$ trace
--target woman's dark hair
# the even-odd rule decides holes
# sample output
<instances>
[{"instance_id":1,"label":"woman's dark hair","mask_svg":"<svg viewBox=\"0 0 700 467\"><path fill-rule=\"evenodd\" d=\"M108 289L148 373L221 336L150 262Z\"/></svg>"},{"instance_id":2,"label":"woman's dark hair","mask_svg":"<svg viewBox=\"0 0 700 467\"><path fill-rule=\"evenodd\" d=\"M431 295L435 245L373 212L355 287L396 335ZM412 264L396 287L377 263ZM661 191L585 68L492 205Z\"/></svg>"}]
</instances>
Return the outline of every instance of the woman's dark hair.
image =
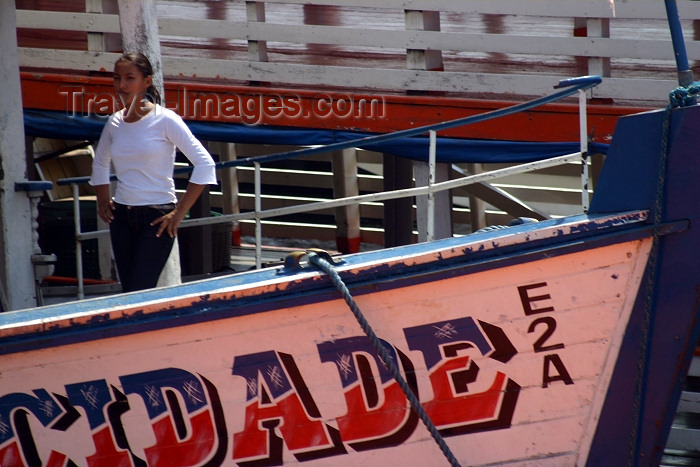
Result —
<instances>
[{"instance_id":1,"label":"woman's dark hair","mask_svg":"<svg viewBox=\"0 0 700 467\"><path fill-rule=\"evenodd\" d=\"M123 54L116 62L124 61L132 63L143 73L144 77L153 76L153 69L151 64L147 57L143 54L138 52L129 52ZM161 104L162 98L158 89L154 85L150 85L146 92L146 98L151 101L157 104Z\"/></svg>"}]
</instances>

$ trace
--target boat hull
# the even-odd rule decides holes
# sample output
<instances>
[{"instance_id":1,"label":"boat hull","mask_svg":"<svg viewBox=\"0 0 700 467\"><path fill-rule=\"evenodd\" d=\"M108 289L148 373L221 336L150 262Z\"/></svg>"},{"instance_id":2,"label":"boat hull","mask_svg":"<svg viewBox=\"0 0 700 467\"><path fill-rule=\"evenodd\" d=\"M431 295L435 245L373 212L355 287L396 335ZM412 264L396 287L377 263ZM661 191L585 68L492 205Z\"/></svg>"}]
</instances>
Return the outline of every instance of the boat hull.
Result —
<instances>
[{"instance_id":1,"label":"boat hull","mask_svg":"<svg viewBox=\"0 0 700 467\"><path fill-rule=\"evenodd\" d=\"M312 460L314 465L435 465L445 462L442 452L419 420L348 307L323 274L306 266L295 272L253 273L236 285L217 280L192 286L208 289L207 297L191 293L162 299L146 294L135 304L102 301L72 315L48 314L34 322L35 331L24 336L21 327L5 327L2 333L15 344L4 348L0 378L0 419L5 421L0 447L0 465L31 465L31 458L63 466L68 458L78 465L219 465L274 465ZM595 240L574 233L645 218L639 215L547 225L537 231L491 235L488 241L453 241L429 251L413 248L381 253L383 260L350 257L336 268L347 279L356 302L461 465L574 465L585 462L631 311L638 293L651 246L648 230L623 228L615 237ZM492 256L487 253L495 239L500 248L518 247L518 254ZM538 233L549 241L560 232L564 241L538 248ZM521 249L530 241L534 247L525 255ZM54 336L42 340L40 328ZM182 316L175 326L172 312Z\"/></svg>"}]
</instances>

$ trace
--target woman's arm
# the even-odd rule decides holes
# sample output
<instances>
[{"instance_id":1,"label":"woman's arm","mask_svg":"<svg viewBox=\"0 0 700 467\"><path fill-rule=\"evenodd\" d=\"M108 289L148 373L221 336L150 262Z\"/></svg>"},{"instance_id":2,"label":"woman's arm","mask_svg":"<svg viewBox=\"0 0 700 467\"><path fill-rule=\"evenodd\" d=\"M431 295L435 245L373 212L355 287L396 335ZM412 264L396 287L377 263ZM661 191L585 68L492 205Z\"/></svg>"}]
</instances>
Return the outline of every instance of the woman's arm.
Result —
<instances>
[{"instance_id":1,"label":"woman's arm","mask_svg":"<svg viewBox=\"0 0 700 467\"><path fill-rule=\"evenodd\" d=\"M97 202L98 216L104 221L109 224L113 219L113 215L114 205L110 195L110 185L108 184L94 186Z\"/></svg>"},{"instance_id":2,"label":"woman's arm","mask_svg":"<svg viewBox=\"0 0 700 467\"><path fill-rule=\"evenodd\" d=\"M153 221L152 225L160 224L157 234L158 237L165 231L172 237L176 236L178 226L202 193L206 184L216 184L215 165L213 158L196 137L191 132L180 116L166 109L166 115L170 115L166 120L166 136L188 159L194 167L186 191L179 201L175 210Z\"/></svg>"},{"instance_id":3,"label":"woman's arm","mask_svg":"<svg viewBox=\"0 0 700 467\"><path fill-rule=\"evenodd\" d=\"M167 137L187 158L193 164L193 170L190 176L190 181L196 184L204 185L217 183L214 160L207 150L201 143L192 133L179 115L169 110L170 119L166 119L166 133Z\"/></svg>"}]
</instances>

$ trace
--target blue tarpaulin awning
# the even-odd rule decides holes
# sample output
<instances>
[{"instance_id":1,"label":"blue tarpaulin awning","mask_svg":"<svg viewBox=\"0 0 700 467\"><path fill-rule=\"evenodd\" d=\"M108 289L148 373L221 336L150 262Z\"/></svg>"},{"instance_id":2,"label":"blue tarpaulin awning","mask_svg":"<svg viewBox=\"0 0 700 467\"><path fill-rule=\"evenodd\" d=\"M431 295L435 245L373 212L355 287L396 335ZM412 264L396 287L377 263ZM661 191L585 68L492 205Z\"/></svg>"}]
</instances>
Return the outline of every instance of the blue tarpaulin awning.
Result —
<instances>
[{"instance_id":1,"label":"blue tarpaulin awning","mask_svg":"<svg viewBox=\"0 0 700 467\"><path fill-rule=\"evenodd\" d=\"M338 130L303 128L200 121L186 121L195 136L201 140L238 143L307 146L316 146L350 141L372 136L372 133ZM454 163L523 163L547 159L580 151L579 142L525 142L437 137L437 162ZM71 140L98 140L107 117L90 116L54 111L24 109L25 134L29 136ZM427 136L403 137L387 141L365 144L359 141L357 147L417 160L428 160L429 140ZM607 153L608 144L590 143L589 153Z\"/></svg>"}]
</instances>

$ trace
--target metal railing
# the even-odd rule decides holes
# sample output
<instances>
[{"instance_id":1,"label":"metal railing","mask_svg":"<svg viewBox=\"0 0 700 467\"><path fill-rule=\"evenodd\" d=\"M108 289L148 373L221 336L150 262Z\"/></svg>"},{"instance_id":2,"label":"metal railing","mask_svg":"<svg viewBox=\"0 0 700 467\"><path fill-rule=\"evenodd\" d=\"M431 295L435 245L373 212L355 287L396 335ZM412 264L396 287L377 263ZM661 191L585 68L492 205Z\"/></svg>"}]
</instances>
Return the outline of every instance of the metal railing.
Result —
<instances>
[{"instance_id":1,"label":"metal railing","mask_svg":"<svg viewBox=\"0 0 700 467\"><path fill-rule=\"evenodd\" d=\"M582 211L587 212L589 199L588 162L588 141L586 115L586 91L603 81L599 76L586 76L564 80L554 87L559 90L550 95L505 108L477 115L391 133L370 136L348 141L278 153L217 163L217 170L250 165L254 166L255 206L253 211L212 217L189 219L181 222L181 228L246 220L255 220L255 256L256 268L261 268L262 242L262 219L340 207L375 201L383 201L418 195L427 195L427 241L434 240L434 195L439 192L493 180L497 178L580 161L583 167L581 173ZM399 138L422 135L429 134L429 176L427 185L411 188L353 196L267 210L261 210L261 164L287 159L300 158L307 156L388 141ZM437 131L489 120L524 111L577 94L580 108L580 151L562 156L471 175L435 184L436 151ZM80 209L78 190L79 185L88 182L89 177L76 177L57 180L57 185L68 185L72 186L76 248L77 294L78 299L84 298L84 284L81 246L83 241L109 235L109 230L100 230L88 232L81 232ZM189 172L192 168L175 168L175 173Z\"/></svg>"}]
</instances>

